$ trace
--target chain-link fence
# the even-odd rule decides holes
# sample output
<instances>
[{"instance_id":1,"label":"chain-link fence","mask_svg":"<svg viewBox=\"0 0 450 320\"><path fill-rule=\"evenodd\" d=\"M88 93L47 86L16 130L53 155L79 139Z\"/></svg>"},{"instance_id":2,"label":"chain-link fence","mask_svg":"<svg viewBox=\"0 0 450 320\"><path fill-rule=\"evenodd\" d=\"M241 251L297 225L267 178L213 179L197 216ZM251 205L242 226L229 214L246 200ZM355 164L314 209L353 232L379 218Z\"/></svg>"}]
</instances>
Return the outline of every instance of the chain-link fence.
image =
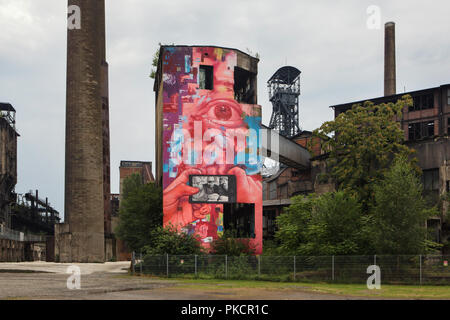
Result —
<instances>
[{"instance_id":1,"label":"chain-link fence","mask_svg":"<svg viewBox=\"0 0 450 320\"><path fill-rule=\"evenodd\" d=\"M156 256L137 254L133 253L132 264L132 274L146 274L163 277L218 279L230 279L253 280L316 282L357 283L366 282L368 277L373 273L367 273L367 268L372 265L379 266L381 273L381 281L385 284L443 284L450 285L450 268L448 264L450 256L438 255L405 255L389 256L385 255L365 256L237 256L215 255L162 255Z\"/></svg>"}]
</instances>

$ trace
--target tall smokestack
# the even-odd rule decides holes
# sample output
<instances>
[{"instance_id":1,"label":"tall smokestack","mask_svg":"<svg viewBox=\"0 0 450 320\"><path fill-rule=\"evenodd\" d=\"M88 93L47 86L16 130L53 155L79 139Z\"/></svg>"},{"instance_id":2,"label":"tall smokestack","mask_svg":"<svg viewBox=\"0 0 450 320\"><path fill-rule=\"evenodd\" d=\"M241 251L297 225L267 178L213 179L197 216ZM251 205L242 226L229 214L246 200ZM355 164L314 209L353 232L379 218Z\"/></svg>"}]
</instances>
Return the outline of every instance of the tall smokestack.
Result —
<instances>
[{"instance_id":1,"label":"tall smokestack","mask_svg":"<svg viewBox=\"0 0 450 320\"><path fill-rule=\"evenodd\" d=\"M387 22L385 25L385 54L384 85L384 96L395 95L396 93L396 71L395 48L395 22Z\"/></svg>"},{"instance_id":2,"label":"tall smokestack","mask_svg":"<svg viewBox=\"0 0 450 320\"><path fill-rule=\"evenodd\" d=\"M105 262L104 225L104 186L103 176L104 170L103 157L102 103L106 95L105 72L104 62L105 56L105 45L104 26L105 8L104 0L68 0L69 6L74 5L80 7L81 17L81 28L68 30L67 45L66 131L65 188L65 222L69 227L65 229L70 235L68 245L61 245L66 261L61 262Z\"/></svg>"}]
</instances>

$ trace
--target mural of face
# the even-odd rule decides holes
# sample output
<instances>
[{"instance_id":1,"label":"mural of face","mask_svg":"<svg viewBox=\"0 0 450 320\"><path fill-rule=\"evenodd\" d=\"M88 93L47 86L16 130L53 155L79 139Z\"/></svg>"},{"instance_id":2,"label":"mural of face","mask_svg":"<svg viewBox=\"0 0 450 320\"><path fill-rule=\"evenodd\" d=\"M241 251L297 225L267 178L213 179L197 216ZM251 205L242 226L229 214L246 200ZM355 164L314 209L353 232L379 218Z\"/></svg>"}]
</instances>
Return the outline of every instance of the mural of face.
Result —
<instances>
[{"instance_id":1,"label":"mural of face","mask_svg":"<svg viewBox=\"0 0 450 320\"><path fill-rule=\"evenodd\" d=\"M248 162L250 149L256 153L259 147L259 141L249 144L249 131L260 129L261 119L261 108L255 105L241 104L234 100L234 69L237 64L236 52L210 47L173 47L164 54L164 117L163 122L167 129L163 133L163 139L167 146L163 150L163 195L164 225L172 224L179 230L205 216L205 211L211 212L211 223L223 223L223 219L218 219L218 212L212 209L215 205L206 203L216 201L220 198L219 189L228 190L228 180L223 178L209 177L203 183L194 176L192 186L188 185L189 175L234 175L236 179L236 203L255 203L255 223L256 237L254 241L258 251L258 247L262 249L262 183L258 165ZM199 80L199 70L202 65L213 66L213 89L200 89ZM203 189L209 197L204 205L189 203L189 196L202 192ZM223 225L215 226L215 233L211 235L214 240L218 237L217 230L223 230ZM177 129L182 133L177 139L173 138ZM182 162L174 162L173 157L181 157ZM196 224L195 233L200 234L200 227ZM222 194L223 199L228 198Z\"/></svg>"},{"instance_id":2,"label":"mural of face","mask_svg":"<svg viewBox=\"0 0 450 320\"><path fill-rule=\"evenodd\" d=\"M220 184L223 189L228 190L228 179L224 177L223 176L220 180Z\"/></svg>"}]
</instances>

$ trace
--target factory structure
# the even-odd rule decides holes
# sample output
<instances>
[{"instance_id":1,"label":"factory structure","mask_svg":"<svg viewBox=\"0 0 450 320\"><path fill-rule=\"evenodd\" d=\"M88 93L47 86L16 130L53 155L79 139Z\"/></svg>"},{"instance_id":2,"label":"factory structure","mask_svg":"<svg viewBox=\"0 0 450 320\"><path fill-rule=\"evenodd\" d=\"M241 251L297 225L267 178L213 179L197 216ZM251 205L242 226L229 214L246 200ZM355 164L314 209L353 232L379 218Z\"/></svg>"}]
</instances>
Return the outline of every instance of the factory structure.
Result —
<instances>
[{"instance_id":1,"label":"factory structure","mask_svg":"<svg viewBox=\"0 0 450 320\"><path fill-rule=\"evenodd\" d=\"M105 20L105 0L82 1L68 0L69 5L77 5L81 11L81 28L67 30L67 77L66 100L66 135L64 223L55 226L55 254L61 262L103 262L112 259L114 255L115 240L112 234L111 223L110 198L110 164L109 121L108 64L106 60Z\"/></svg>"},{"instance_id":2,"label":"factory structure","mask_svg":"<svg viewBox=\"0 0 450 320\"><path fill-rule=\"evenodd\" d=\"M14 191L17 180L17 139L19 135L16 130L16 111L10 103L0 103L0 223L8 226L11 216L11 204L15 202L15 195Z\"/></svg>"},{"instance_id":3,"label":"factory structure","mask_svg":"<svg viewBox=\"0 0 450 320\"><path fill-rule=\"evenodd\" d=\"M261 125L261 108L257 103L257 65L259 60L237 49L209 46L161 46L154 87L156 98L156 131L155 136L156 158L156 181L163 189L163 226L171 226L177 230L199 236L204 247L210 250L213 242L226 231L235 232L234 236L243 239L248 239L258 255L262 252L262 223L261 146L258 136Z\"/></svg>"},{"instance_id":4,"label":"factory structure","mask_svg":"<svg viewBox=\"0 0 450 320\"><path fill-rule=\"evenodd\" d=\"M54 225L60 221L59 212L52 208L47 198L43 199L39 197L38 190L20 194L16 193L17 175L17 139L19 135L16 128L16 109L9 103L0 103L0 262L44 260L51 261L53 256Z\"/></svg>"},{"instance_id":5,"label":"factory structure","mask_svg":"<svg viewBox=\"0 0 450 320\"><path fill-rule=\"evenodd\" d=\"M413 106L404 108L402 118L398 120L403 131L405 144L416 151L414 155L418 160L418 164L423 172L422 179L426 198L430 201L430 205L437 205L442 195L450 191L450 143L449 139L450 131L450 84L446 84L436 87L401 93L396 92L395 30L395 23L389 22L385 24L384 83L384 96L330 106L334 111L335 118L340 114L352 108L353 104L362 104L366 101L370 101L375 104L395 102L408 93L413 99ZM263 231L265 238L269 239L273 237L275 230L275 219L282 211L283 207L290 205L290 198L295 195L315 192L320 193L332 191L335 187L334 182L324 178L322 174L327 172L326 162L327 154L320 146L320 139L311 144L315 147L311 152L311 167L305 170L299 170L281 164L279 172L263 178L264 206ZM450 229L447 212L448 205L444 202L440 215L427 220L427 226L433 236L431 240L441 243L449 242ZM309 131L302 131L291 137L292 141L306 147L309 140L314 139Z\"/></svg>"},{"instance_id":6,"label":"factory structure","mask_svg":"<svg viewBox=\"0 0 450 320\"><path fill-rule=\"evenodd\" d=\"M152 163L143 161L120 161L120 194L111 194L108 68L105 39L105 1L69 0L69 4L80 6L82 29L68 29L67 46L66 140L64 222L60 223L59 213L53 209L47 199L40 198L38 191L17 195L15 191L17 180L17 134L14 109L10 103L0 103L0 261L18 261L38 259L61 262L105 262L113 259L129 260L130 253L125 243L115 238L113 231L119 220L118 215L124 179L137 172L145 183L155 183L163 189L163 224L179 231L198 236L204 248L212 250L214 241L227 232L240 239L247 239L257 255L263 252L263 239L270 239L275 233L275 219L291 201L292 196L311 193L323 193L335 190L335 183L327 178L327 151L322 148L320 139L300 127L300 70L292 66L280 67L267 82L272 111L269 127L262 125L262 109L257 100L258 59L237 49L213 46L187 46L181 45L161 46L153 89L155 93L155 177L152 172ZM369 100L376 104L396 101L405 94L412 95L413 105L403 111L403 117L399 120L406 144L415 150L419 165L423 171L424 192L433 203L438 203L443 195L450 190L450 150L449 146L450 124L450 84L400 94L396 93L395 38L395 24L389 21L385 26L385 63L384 96L330 106L336 117L356 104ZM427 221L428 229L433 230L434 240L441 243L449 241L450 229L446 213L448 205L444 202L441 214ZM281 164L278 171L268 175L263 174L263 157L274 158Z\"/></svg>"}]
</instances>

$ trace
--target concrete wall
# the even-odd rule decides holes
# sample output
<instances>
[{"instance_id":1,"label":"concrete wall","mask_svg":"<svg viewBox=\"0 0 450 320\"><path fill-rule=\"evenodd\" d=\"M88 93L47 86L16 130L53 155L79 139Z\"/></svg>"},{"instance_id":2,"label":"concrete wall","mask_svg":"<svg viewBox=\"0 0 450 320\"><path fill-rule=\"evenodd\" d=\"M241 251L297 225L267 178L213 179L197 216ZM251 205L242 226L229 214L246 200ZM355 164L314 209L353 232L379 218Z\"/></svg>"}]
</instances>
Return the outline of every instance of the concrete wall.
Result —
<instances>
[{"instance_id":1,"label":"concrete wall","mask_svg":"<svg viewBox=\"0 0 450 320\"><path fill-rule=\"evenodd\" d=\"M0 262L12 262L35 261L46 261L46 243L37 243L35 244L31 243L5 239L0 239Z\"/></svg>"}]
</instances>

